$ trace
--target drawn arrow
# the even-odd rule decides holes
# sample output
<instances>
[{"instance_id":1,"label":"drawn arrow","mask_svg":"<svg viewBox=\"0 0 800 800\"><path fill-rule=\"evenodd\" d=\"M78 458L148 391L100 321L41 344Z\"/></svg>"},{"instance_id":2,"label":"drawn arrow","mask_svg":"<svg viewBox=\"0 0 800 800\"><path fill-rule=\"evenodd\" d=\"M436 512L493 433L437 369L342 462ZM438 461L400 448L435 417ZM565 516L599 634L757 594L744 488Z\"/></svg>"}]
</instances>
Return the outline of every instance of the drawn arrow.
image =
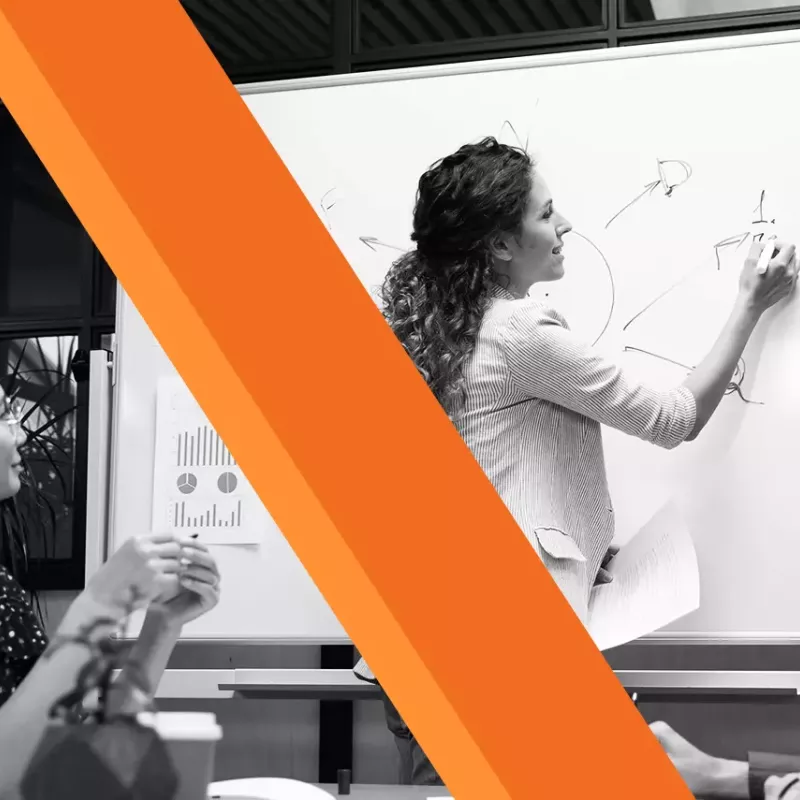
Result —
<instances>
[{"instance_id":1,"label":"drawn arrow","mask_svg":"<svg viewBox=\"0 0 800 800\"><path fill-rule=\"evenodd\" d=\"M652 194L656 188L662 183L660 179L646 185L645 189L636 197L618 212L606 223L605 227L606 229L621 215L643 197L648 194Z\"/></svg>"},{"instance_id":2,"label":"drawn arrow","mask_svg":"<svg viewBox=\"0 0 800 800\"><path fill-rule=\"evenodd\" d=\"M606 229L621 215L632 206L646 195L652 195L656 188L660 185L662 185L666 197L671 197L674 190L688 181L692 175L692 169L688 162L673 159L665 160L657 159L657 166L659 175L659 179L646 185L644 191L642 192L610 219L606 224ZM685 178L676 184L669 184L664 168L664 164L677 164L682 168L685 174Z\"/></svg>"},{"instance_id":3,"label":"drawn arrow","mask_svg":"<svg viewBox=\"0 0 800 800\"><path fill-rule=\"evenodd\" d=\"M336 191L335 187L326 192L321 199L320 204L321 207L326 210L331 208L335 205L336 201L334 200L330 205L326 205L326 198L331 194Z\"/></svg>"},{"instance_id":4,"label":"drawn arrow","mask_svg":"<svg viewBox=\"0 0 800 800\"><path fill-rule=\"evenodd\" d=\"M727 238L719 242L714 245L716 256L718 272L721 268L721 263L719 251L725 247L736 245L737 250L747 241L751 238L755 241L762 240L765 232L757 232L753 228L751 231L738 234ZM754 209L754 213L758 212L759 218L753 221L751 226L763 225L767 227L774 227L776 223L775 219L769 220L764 218L763 208L766 190L762 190L758 206Z\"/></svg>"},{"instance_id":5,"label":"drawn arrow","mask_svg":"<svg viewBox=\"0 0 800 800\"><path fill-rule=\"evenodd\" d=\"M403 248L397 247L393 245L385 243L374 237L366 236L360 236L359 240L372 250L377 252L377 247L383 247L395 250L404 253L407 251Z\"/></svg>"},{"instance_id":6,"label":"drawn arrow","mask_svg":"<svg viewBox=\"0 0 800 800\"><path fill-rule=\"evenodd\" d=\"M717 267L717 271L721 271L720 249L736 245L737 250L750 238L751 234L747 232L729 237L715 244L714 247Z\"/></svg>"}]
</instances>

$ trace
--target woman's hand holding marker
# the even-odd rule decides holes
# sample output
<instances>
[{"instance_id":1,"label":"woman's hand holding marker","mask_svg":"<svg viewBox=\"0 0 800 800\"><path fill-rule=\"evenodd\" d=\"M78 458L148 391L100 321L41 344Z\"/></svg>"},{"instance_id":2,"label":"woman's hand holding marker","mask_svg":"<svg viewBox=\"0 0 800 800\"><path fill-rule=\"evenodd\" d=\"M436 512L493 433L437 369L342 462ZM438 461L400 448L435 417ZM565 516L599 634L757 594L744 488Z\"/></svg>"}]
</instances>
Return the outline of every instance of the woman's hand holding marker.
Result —
<instances>
[{"instance_id":1,"label":"woman's hand holding marker","mask_svg":"<svg viewBox=\"0 0 800 800\"><path fill-rule=\"evenodd\" d=\"M740 277L740 291L749 309L759 316L772 306L792 293L796 285L798 270L795 245L771 237L763 241L754 241Z\"/></svg>"}]
</instances>

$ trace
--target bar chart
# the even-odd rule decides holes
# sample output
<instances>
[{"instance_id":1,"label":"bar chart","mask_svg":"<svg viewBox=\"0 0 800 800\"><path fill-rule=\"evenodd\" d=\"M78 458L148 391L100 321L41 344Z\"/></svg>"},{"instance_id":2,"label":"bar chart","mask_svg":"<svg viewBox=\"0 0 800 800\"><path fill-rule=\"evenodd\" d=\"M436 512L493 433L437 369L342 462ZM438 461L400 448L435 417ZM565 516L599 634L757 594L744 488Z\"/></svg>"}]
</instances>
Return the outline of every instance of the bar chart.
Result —
<instances>
[{"instance_id":1,"label":"bar chart","mask_svg":"<svg viewBox=\"0 0 800 800\"><path fill-rule=\"evenodd\" d=\"M185 500L174 500L170 502L169 519L170 527L177 529L221 528L242 528L242 499L228 498L224 502L202 503L195 503Z\"/></svg>"},{"instance_id":2,"label":"bar chart","mask_svg":"<svg viewBox=\"0 0 800 800\"><path fill-rule=\"evenodd\" d=\"M191 430L184 430L177 433L175 451L177 467L216 466L236 466L235 460L214 429L208 425L199 425Z\"/></svg>"}]
</instances>

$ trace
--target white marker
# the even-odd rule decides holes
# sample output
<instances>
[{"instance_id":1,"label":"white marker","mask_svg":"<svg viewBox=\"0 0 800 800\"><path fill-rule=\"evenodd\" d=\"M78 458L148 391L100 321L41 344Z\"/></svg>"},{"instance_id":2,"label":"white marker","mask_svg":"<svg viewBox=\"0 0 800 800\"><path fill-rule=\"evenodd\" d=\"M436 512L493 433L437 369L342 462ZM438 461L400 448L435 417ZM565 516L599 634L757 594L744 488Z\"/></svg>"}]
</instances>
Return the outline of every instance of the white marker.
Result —
<instances>
[{"instance_id":1,"label":"white marker","mask_svg":"<svg viewBox=\"0 0 800 800\"><path fill-rule=\"evenodd\" d=\"M756 268L756 273L762 275L766 273L771 259L774 255L776 250L776 236L772 235L766 239L765 247L760 256Z\"/></svg>"}]
</instances>

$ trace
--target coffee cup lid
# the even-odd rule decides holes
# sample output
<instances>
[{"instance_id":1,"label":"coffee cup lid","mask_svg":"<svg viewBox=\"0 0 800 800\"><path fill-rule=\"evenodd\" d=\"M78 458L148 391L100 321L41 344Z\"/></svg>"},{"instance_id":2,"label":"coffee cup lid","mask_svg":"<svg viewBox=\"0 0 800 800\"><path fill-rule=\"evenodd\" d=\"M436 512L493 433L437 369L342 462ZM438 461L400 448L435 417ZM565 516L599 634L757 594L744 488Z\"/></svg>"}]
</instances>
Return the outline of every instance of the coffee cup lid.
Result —
<instances>
[{"instance_id":1,"label":"coffee cup lid","mask_svg":"<svg viewBox=\"0 0 800 800\"><path fill-rule=\"evenodd\" d=\"M163 740L215 741L222 739L222 729L216 721L216 714L208 712L146 712L138 714L139 723L155 730Z\"/></svg>"}]
</instances>

